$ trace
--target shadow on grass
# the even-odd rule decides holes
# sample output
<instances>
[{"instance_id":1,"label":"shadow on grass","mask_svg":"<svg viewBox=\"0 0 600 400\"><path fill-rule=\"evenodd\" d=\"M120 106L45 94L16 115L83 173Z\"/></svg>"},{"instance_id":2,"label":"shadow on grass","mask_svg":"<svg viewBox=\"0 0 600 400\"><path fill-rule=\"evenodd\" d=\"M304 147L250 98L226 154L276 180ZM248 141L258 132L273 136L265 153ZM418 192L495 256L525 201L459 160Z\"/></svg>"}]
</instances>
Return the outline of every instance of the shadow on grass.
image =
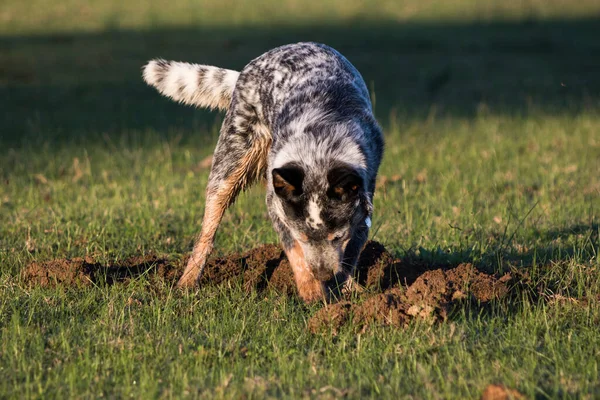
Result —
<instances>
[{"instance_id":1,"label":"shadow on grass","mask_svg":"<svg viewBox=\"0 0 600 400\"><path fill-rule=\"evenodd\" d=\"M278 45L299 41L319 41L337 48L359 69L373 92L376 113L386 126L389 116L396 113L402 118L424 118L432 113L471 117L481 112L525 114L533 110L545 113L576 113L590 106L597 107L600 91L600 40L600 18L594 16L588 19L476 23L360 21L333 25L195 28L191 27L157 28L151 31L121 31L40 36L0 36L0 108L1 144L13 146L40 140L59 146L63 143L115 140L134 132L155 131L164 136L182 134L184 141L220 121L214 114L174 104L143 84L139 68L150 58L158 57L210 64L239 70L251 59Z\"/></svg>"},{"instance_id":2,"label":"shadow on grass","mask_svg":"<svg viewBox=\"0 0 600 400\"><path fill-rule=\"evenodd\" d=\"M578 224L561 229L557 229L544 232L538 232L538 235L548 240L565 239L574 236L579 236L585 239L588 239L594 242L598 242L600 233L600 224L593 222L588 223L590 224Z\"/></svg>"}]
</instances>

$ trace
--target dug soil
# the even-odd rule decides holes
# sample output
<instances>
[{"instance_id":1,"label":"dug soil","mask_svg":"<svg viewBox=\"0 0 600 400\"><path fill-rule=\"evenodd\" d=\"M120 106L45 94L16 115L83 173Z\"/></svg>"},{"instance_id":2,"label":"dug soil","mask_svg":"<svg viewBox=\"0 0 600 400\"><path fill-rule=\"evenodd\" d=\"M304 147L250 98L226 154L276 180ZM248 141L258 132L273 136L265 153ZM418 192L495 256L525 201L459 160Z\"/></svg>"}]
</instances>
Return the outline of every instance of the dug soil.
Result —
<instances>
[{"instance_id":1,"label":"dug soil","mask_svg":"<svg viewBox=\"0 0 600 400\"><path fill-rule=\"evenodd\" d=\"M343 325L350 324L357 329L363 329L375 325L403 327L415 318L433 322L445 319L456 304L468 302L479 307L508 294L511 278L509 274L499 277L480 272L472 264L461 264L457 266L433 266L412 262L408 263L393 257L379 242L369 241L365 247L359 260L355 277L361 289L334 303L323 306L309 321L308 328L313 333L328 332L336 334ZM144 276L152 282L160 281L174 284L182 272L186 260L172 261L165 257L152 255L130 258L118 263L106 265L89 258L60 259L47 262L32 262L23 271L23 279L27 284L40 286L69 285L84 286L94 284L111 284L128 281ZM205 268L200 285L219 285L234 280L241 281L247 291L273 289L287 296L296 296L296 289L291 268L281 248L275 245L263 245L243 254L238 254L212 259Z\"/></svg>"}]
</instances>

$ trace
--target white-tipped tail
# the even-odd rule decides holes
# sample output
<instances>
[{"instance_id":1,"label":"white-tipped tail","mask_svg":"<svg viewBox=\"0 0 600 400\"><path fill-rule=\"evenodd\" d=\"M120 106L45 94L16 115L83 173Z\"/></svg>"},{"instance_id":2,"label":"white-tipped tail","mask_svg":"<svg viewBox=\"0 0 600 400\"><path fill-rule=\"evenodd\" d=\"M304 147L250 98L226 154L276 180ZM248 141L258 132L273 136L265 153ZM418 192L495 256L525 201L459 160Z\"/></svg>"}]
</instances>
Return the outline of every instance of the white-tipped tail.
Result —
<instances>
[{"instance_id":1,"label":"white-tipped tail","mask_svg":"<svg viewBox=\"0 0 600 400\"><path fill-rule=\"evenodd\" d=\"M211 66L155 59L143 67L143 78L149 85L153 86L162 94L178 102L194 106L225 110L229 107L239 72Z\"/></svg>"}]
</instances>

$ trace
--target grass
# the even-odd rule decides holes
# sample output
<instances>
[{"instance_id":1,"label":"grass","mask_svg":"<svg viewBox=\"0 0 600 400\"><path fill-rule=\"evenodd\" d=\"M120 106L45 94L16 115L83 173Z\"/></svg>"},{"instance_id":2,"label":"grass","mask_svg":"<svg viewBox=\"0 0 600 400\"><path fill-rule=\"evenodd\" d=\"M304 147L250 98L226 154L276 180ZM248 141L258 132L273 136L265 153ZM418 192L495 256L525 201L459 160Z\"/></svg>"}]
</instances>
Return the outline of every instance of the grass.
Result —
<instances>
[{"instance_id":1,"label":"grass","mask_svg":"<svg viewBox=\"0 0 600 400\"><path fill-rule=\"evenodd\" d=\"M599 240L600 151L598 9L596 2L450 2L328 2L324 8L293 1L244 3L234 8L229 2L149 2L140 9L107 0L91 5L37 1L25 11L23 2L9 0L0 7L0 370L0 397L341 397L478 398L488 383L502 383L532 398L595 398L600 396L600 305ZM399 257L418 257L434 264L472 262L488 272L515 269L528 274L512 301L500 301L485 310L464 306L442 324L413 323L405 331L377 327L359 336L349 327L335 337L310 335L305 324L318 308L274 293L248 294L239 287L204 287L186 294L142 277L128 285L42 288L25 286L19 273L29 262L89 255L104 263L140 254L159 253L181 260L189 251L193 237L199 230L208 171L197 166L214 148L221 116L173 104L143 85L138 69L147 59L158 56L238 68L270 47L299 40L318 40L337 47L360 69L373 92L376 111L386 133L387 148L376 198L372 236ZM277 241L266 216L263 188L257 186L243 195L227 214L217 237L216 255Z\"/></svg>"}]
</instances>

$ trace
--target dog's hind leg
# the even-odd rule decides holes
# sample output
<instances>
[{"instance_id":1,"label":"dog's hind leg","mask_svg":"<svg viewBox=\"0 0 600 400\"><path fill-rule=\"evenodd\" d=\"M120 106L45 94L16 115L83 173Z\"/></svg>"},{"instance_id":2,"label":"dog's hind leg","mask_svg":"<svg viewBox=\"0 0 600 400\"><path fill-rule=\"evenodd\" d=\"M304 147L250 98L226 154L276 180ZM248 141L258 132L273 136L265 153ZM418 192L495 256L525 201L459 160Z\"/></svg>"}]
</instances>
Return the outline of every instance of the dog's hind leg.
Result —
<instances>
[{"instance_id":1,"label":"dog's hind leg","mask_svg":"<svg viewBox=\"0 0 600 400\"><path fill-rule=\"evenodd\" d=\"M234 202L238 194L248 185L263 175L266 168L267 156L271 142L270 132L263 125L255 124L251 126L245 125L243 132L231 122L234 118L228 114L221 130L221 135L213 159L207 190L206 202L201 233L196 242L184 272L178 283L178 287L190 287L195 285L199 279L212 249L217 229L227 208Z\"/></svg>"}]
</instances>

